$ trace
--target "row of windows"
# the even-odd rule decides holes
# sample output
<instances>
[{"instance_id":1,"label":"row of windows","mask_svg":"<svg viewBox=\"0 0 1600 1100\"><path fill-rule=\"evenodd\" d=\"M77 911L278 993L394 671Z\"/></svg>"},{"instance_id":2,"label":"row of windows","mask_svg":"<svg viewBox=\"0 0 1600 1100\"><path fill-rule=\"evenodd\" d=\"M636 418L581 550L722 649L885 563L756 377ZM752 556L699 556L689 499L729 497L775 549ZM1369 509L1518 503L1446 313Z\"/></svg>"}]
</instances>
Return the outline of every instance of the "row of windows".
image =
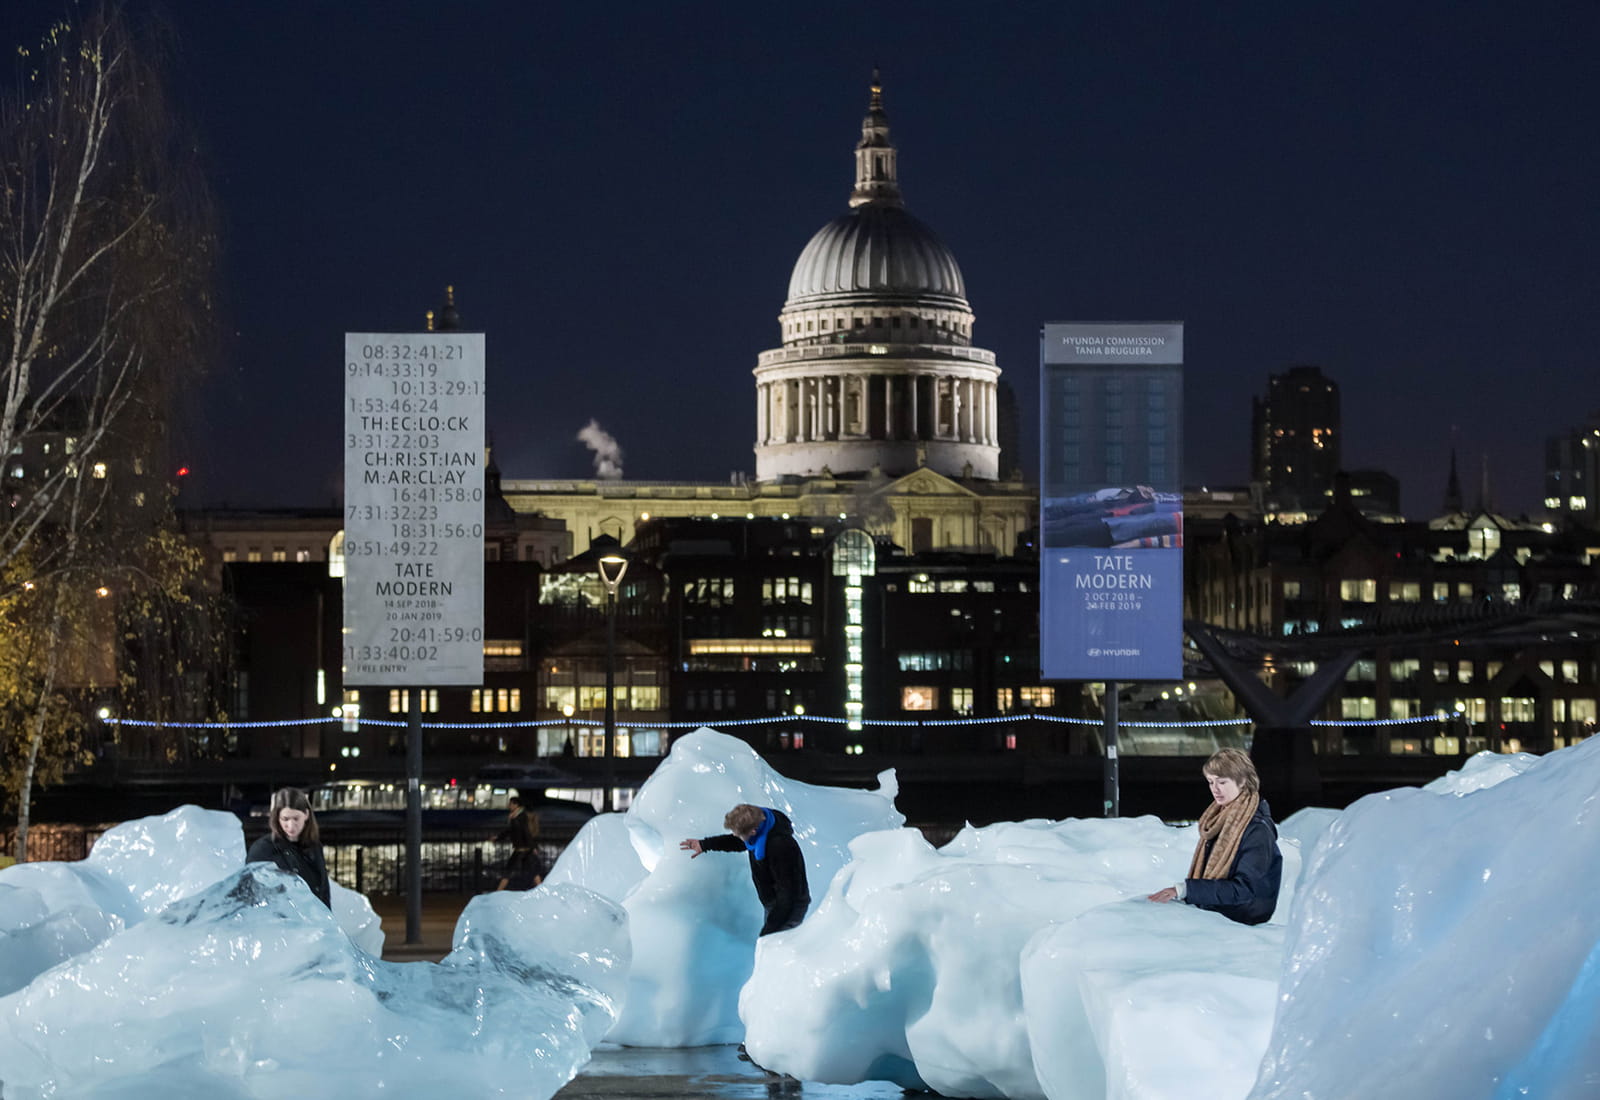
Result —
<instances>
[{"instance_id":1,"label":"row of windows","mask_svg":"<svg viewBox=\"0 0 1600 1100\"><path fill-rule=\"evenodd\" d=\"M1490 596L1492 589L1479 590L1470 582L1425 581L1388 581L1386 589L1389 602L1421 602L1426 589L1434 602L1469 601ZM1368 578L1340 580L1340 600L1350 603L1377 603L1381 582ZM1518 582L1505 582L1498 587L1500 598L1513 602L1522 600L1523 586ZM1281 587L1285 600L1297 600L1308 594L1299 580L1284 580ZM1537 597L1543 601L1555 598L1557 585L1541 584L1537 590ZM1577 598L1578 584L1565 583L1558 586L1562 599Z\"/></svg>"},{"instance_id":2,"label":"row of windows","mask_svg":"<svg viewBox=\"0 0 1600 1100\"><path fill-rule=\"evenodd\" d=\"M991 593L996 591L996 583L991 580L974 580L944 577L933 578L926 574L917 574L907 581L907 591L914 594L957 594L970 592L983 593ZM1027 581L1019 581L1017 590L1023 592L1029 591ZM891 591L895 590L896 585L887 586Z\"/></svg>"},{"instance_id":3,"label":"row of windows","mask_svg":"<svg viewBox=\"0 0 1600 1100\"><path fill-rule=\"evenodd\" d=\"M469 696L469 708L472 713L499 712L520 712L522 708L521 690L517 688L471 689ZM390 689L388 696L388 709L391 714L409 714L410 689ZM422 713L438 713L440 705L438 689L423 689L419 695L419 708Z\"/></svg>"},{"instance_id":4,"label":"row of windows","mask_svg":"<svg viewBox=\"0 0 1600 1100\"><path fill-rule=\"evenodd\" d=\"M733 606L736 589L734 577L699 577L684 582L680 591L685 603L707 607ZM761 598L763 604L788 604L795 603L810 605L815 601L813 581L792 577L771 577L762 579Z\"/></svg>"},{"instance_id":5,"label":"row of windows","mask_svg":"<svg viewBox=\"0 0 1600 1100\"><path fill-rule=\"evenodd\" d=\"M1597 719L1596 699L1552 699L1550 721L1594 723ZM1529 697L1502 697L1499 701L1498 722L1533 722L1539 720L1537 700ZM1347 719L1378 719L1377 700L1369 697L1345 697L1340 700L1340 717ZM1482 698L1454 699L1449 714L1461 714L1468 722L1481 723L1490 721L1488 700ZM1389 713L1383 717L1394 719L1420 718L1436 714L1437 710L1425 710L1420 699L1403 698L1389 700Z\"/></svg>"},{"instance_id":6,"label":"row of windows","mask_svg":"<svg viewBox=\"0 0 1600 1100\"><path fill-rule=\"evenodd\" d=\"M765 578L762 583L762 602L766 604L800 603L810 606L813 602L813 582L797 577Z\"/></svg>"},{"instance_id":7,"label":"row of windows","mask_svg":"<svg viewBox=\"0 0 1600 1100\"><path fill-rule=\"evenodd\" d=\"M1431 676L1435 682L1444 683L1453 680L1460 683L1472 683L1476 678L1476 662L1469 660L1429 662ZM1538 662L1540 669L1553 682L1582 683L1580 661L1569 659L1560 661L1546 660ZM1416 678L1422 673L1422 662L1415 658L1389 661L1390 681L1404 681ZM1378 663L1370 659L1362 659L1355 662L1346 674L1346 681L1370 682L1376 680ZM1483 664L1482 679L1491 680L1498 676L1503 666L1500 661L1488 661ZM1315 663L1301 662L1299 666L1308 665L1314 671Z\"/></svg>"},{"instance_id":8,"label":"row of windows","mask_svg":"<svg viewBox=\"0 0 1600 1100\"><path fill-rule=\"evenodd\" d=\"M970 671L973 666L973 654L971 650L956 650L954 651L902 651L897 655L899 671Z\"/></svg>"},{"instance_id":9,"label":"row of windows","mask_svg":"<svg viewBox=\"0 0 1600 1100\"><path fill-rule=\"evenodd\" d=\"M544 705L547 710L564 714L570 706L574 714L586 714L604 710L606 701L604 684L546 685L543 690ZM661 709L661 689L658 685L617 684L614 689L614 705L616 709L628 711L651 711Z\"/></svg>"},{"instance_id":10,"label":"row of windows","mask_svg":"<svg viewBox=\"0 0 1600 1100\"><path fill-rule=\"evenodd\" d=\"M974 709L974 690L970 688L944 688L928 685L906 685L901 688L901 710L909 712L941 710L946 702L948 709L957 714L971 714ZM1055 687L1039 685L996 689L996 709L1003 714L1017 709L1049 708L1055 705Z\"/></svg>"},{"instance_id":11,"label":"row of windows","mask_svg":"<svg viewBox=\"0 0 1600 1100\"><path fill-rule=\"evenodd\" d=\"M840 314L836 319L822 318L820 322L820 332L833 332L835 323L839 331L865 328L902 327L902 315L894 315L890 317ZM928 319L926 328L958 332L964 335L971 331L967 322L953 322L944 318ZM914 328L923 327L921 316L914 314L904 315L905 327ZM788 324L788 336L798 336L801 332L800 321L793 321ZM807 319L804 331L812 333L819 331L817 319Z\"/></svg>"},{"instance_id":12,"label":"row of windows","mask_svg":"<svg viewBox=\"0 0 1600 1100\"><path fill-rule=\"evenodd\" d=\"M265 558L262 549L252 547L245 551L244 562L261 562L265 560L273 562L286 562L290 560L290 551L284 547L276 547L267 552ZM307 562L312 560L312 551L302 548L298 548L293 551L293 560L297 562ZM223 563L232 563L241 560L237 550L227 549L222 552Z\"/></svg>"}]
</instances>

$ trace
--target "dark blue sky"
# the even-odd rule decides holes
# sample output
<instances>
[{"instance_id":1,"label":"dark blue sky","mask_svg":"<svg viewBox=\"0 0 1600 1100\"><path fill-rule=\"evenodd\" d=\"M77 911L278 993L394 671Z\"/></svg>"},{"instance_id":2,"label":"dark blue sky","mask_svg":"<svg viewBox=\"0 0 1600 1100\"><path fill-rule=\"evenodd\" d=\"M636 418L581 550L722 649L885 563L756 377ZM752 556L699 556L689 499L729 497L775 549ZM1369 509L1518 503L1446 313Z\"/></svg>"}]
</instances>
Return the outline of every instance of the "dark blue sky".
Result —
<instances>
[{"instance_id":1,"label":"dark blue sky","mask_svg":"<svg viewBox=\"0 0 1600 1100\"><path fill-rule=\"evenodd\" d=\"M755 355L773 345L791 265L812 232L844 210L870 70L881 65L907 203L957 254L977 317L975 343L994 350L1029 419L1035 412L1038 326L1046 320L1175 319L1187 322L1188 482L1240 484L1247 479L1249 402L1274 370L1317 363L1343 388L1346 466L1391 469L1412 515L1438 508L1453 437L1470 484L1485 453L1502 509L1537 507L1544 439L1600 407L1596 350L1600 4L1345 4L570 4L169 0L178 102L199 130L223 216L227 341L186 438L197 475L187 502L327 504L338 491L342 332L416 328L452 282L466 327L488 333L491 426L505 477L585 476L591 464L575 433L593 416L622 443L628 477L720 480L753 465ZM32 40L38 19L4 21L6 39ZM30 15L44 0L6 0Z\"/></svg>"}]
</instances>

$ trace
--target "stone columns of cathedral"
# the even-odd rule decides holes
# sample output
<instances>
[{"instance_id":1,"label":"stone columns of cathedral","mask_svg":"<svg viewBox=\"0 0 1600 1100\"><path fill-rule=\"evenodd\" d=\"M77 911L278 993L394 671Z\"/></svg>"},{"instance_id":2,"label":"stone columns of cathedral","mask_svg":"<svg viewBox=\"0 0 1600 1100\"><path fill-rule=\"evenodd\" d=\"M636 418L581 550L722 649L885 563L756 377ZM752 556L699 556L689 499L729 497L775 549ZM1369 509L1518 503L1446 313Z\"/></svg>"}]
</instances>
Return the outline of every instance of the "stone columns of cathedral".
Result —
<instances>
[{"instance_id":1,"label":"stone columns of cathedral","mask_svg":"<svg viewBox=\"0 0 1600 1100\"><path fill-rule=\"evenodd\" d=\"M790 377L758 384L757 420L758 446L850 440L915 441L937 440L992 446L998 444L996 382L992 380L946 377L932 370L897 373L832 373Z\"/></svg>"}]
</instances>

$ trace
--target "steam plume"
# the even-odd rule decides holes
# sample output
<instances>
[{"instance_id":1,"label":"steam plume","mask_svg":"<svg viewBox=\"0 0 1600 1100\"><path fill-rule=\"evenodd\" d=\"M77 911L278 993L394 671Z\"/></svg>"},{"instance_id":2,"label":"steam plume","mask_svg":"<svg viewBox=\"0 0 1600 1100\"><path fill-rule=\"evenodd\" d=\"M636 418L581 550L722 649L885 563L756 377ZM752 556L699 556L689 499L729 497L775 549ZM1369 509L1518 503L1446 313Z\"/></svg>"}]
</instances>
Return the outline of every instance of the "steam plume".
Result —
<instances>
[{"instance_id":1,"label":"steam plume","mask_svg":"<svg viewBox=\"0 0 1600 1100\"><path fill-rule=\"evenodd\" d=\"M576 438L592 450L596 476L601 479L612 480L621 479L623 475L622 461L623 452L616 440L598 424L596 419L591 418L587 425L578 432Z\"/></svg>"}]
</instances>

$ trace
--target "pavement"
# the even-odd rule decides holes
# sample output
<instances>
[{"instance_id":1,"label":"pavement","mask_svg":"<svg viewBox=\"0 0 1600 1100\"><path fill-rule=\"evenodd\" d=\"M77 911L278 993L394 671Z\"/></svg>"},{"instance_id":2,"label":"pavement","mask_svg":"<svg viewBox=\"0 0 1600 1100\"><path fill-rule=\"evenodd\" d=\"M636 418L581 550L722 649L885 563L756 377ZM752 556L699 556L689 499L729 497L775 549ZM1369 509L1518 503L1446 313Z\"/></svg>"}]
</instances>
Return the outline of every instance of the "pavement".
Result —
<instances>
[{"instance_id":1,"label":"pavement","mask_svg":"<svg viewBox=\"0 0 1600 1100\"><path fill-rule=\"evenodd\" d=\"M603 1043L580 1075L557 1093L554 1100L675 1100L679 1098L746 1100L903 1100L905 1094L899 1087L880 1082L857 1085L823 1085L769 1073L740 1058L734 1045L670 1049L619 1047Z\"/></svg>"},{"instance_id":2,"label":"pavement","mask_svg":"<svg viewBox=\"0 0 1600 1100\"><path fill-rule=\"evenodd\" d=\"M422 897L420 936L419 943L406 944L406 898L402 895L370 895L369 900L380 918L385 935L383 960L399 962L426 961L438 962L450 951L455 927L462 911L471 899L470 895L425 893Z\"/></svg>"}]
</instances>

